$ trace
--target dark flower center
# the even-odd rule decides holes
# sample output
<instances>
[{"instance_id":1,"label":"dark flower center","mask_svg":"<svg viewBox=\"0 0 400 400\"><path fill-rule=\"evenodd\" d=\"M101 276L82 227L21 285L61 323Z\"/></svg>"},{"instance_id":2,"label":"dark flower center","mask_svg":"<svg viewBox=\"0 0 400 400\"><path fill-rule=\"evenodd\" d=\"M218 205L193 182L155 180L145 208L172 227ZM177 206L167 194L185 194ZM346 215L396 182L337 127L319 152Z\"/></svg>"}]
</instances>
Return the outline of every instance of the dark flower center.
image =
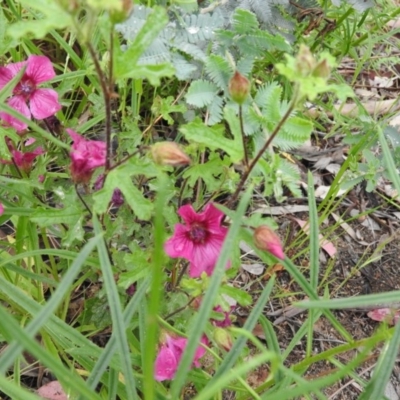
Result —
<instances>
[{"instance_id":1,"label":"dark flower center","mask_svg":"<svg viewBox=\"0 0 400 400\"><path fill-rule=\"evenodd\" d=\"M36 85L35 84L31 79L23 77L21 81L17 84L14 90L14 94L16 95L20 95L27 99L31 96L36 89Z\"/></svg>"},{"instance_id":2,"label":"dark flower center","mask_svg":"<svg viewBox=\"0 0 400 400\"><path fill-rule=\"evenodd\" d=\"M199 224L192 224L189 232L189 236L192 241L196 244L202 244L206 241L208 234L208 233L204 226L203 226Z\"/></svg>"}]
</instances>

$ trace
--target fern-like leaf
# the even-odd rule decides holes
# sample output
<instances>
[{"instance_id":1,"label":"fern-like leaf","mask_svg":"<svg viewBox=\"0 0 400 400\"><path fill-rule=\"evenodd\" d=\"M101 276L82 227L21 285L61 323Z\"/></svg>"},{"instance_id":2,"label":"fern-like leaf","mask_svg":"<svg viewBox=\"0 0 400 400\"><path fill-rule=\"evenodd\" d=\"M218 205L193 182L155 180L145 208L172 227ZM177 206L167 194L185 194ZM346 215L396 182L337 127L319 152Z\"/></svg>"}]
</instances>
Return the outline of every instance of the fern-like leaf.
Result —
<instances>
[{"instance_id":1,"label":"fern-like leaf","mask_svg":"<svg viewBox=\"0 0 400 400\"><path fill-rule=\"evenodd\" d=\"M229 63L224 57L216 55L210 55L207 59L205 67L206 72L212 81L221 89L225 89L228 85L230 79L233 73Z\"/></svg>"},{"instance_id":2,"label":"fern-like leaf","mask_svg":"<svg viewBox=\"0 0 400 400\"><path fill-rule=\"evenodd\" d=\"M188 103L197 107L202 107L210 105L213 101L216 95L218 88L211 82L203 80L197 80L192 82L186 96L186 100Z\"/></svg>"}]
</instances>

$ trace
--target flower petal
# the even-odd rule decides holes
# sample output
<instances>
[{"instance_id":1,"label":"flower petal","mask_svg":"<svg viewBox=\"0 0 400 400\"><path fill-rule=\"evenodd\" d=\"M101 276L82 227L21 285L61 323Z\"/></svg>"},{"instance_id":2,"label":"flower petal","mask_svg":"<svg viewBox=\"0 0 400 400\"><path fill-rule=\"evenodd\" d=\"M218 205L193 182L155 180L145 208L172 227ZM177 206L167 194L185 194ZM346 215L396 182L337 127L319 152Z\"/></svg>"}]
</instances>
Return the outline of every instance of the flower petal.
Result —
<instances>
[{"instance_id":1,"label":"flower petal","mask_svg":"<svg viewBox=\"0 0 400 400\"><path fill-rule=\"evenodd\" d=\"M204 221L207 222L207 229L211 232L220 233L222 229L223 230L227 232L227 228L221 227L221 222L224 216L224 213L218 209L211 203L206 206L206 207L202 214L204 215Z\"/></svg>"},{"instance_id":2,"label":"flower petal","mask_svg":"<svg viewBox=\"0 0 400 400\"><path fill-rule=\"evenodd\" d=\"M203 357L206 352L206 349L202 346L198 346L195 353L193 362L193 366L197 367L198 369L200 366L199 359ZM206 335L203 335L200 342L208 347L209 343Z\"/></svg>"},{"instance_id":3,"label":"flower petal","mask_svg":"<svg viewBox=\"0 0 400 400\"><path fill-rule=\"evenodd\" d=\"M26 76L30 78L36 85L49 80L55 77L55 72L51 62L46 56L30 55L27 61L29 63L25 72Z\"/></svg>"},{"instance_id":4,"label":"flower petal","mask_svg":"<svg viewBox=\"0 0 400 400\"><path fill-rule=\"evenodd\" d=\"M22 61L24 62L11 63L6 66L6 67L11 73L13 78L14 77L15 77L23 67L24 66L27 64L27 61ZM26 71L25 72L26 74Z\"/></svg>"},{"instance_id":5,"label":"flower petal","mask_svg":"<svg viewBox=\"0 0 400 400\"><path fill-rule=\"evenodd\" d=\"M30 108L33 116L37 119L43 119L55 114L55 113L61 109L61 105L58 101L58 93L51 89L38 89L33 92L30 98Z\"/></svg>"},{"instance_id":6,"label":"flower petal","mask_svg":"<svg viewBox=\"0 0 400 400\"><path fill-rule=\"evenodd\" d=\"M212 273L221 251L222 246L225 236L221 235L213 235L203 244L195 245L193 251L193 258L189 261L192 261L189 272L190 277L199 277L202 272L206 272L209 277Z\"/></svg>"},{"instance_id":7,"label":"flower petal","mask_svg":"<svg viewBox=\"0 0 400 400\"><path fill-rule=\"evenodd\" d=\"M174 258L181 257L191 261L193 257L193 252L194 246L193 242L188 239L187 236L188 228L181 224L176 224L174 233L172 237L165 242L164 249L169 256Z\"/></svg>"},{"instance_id":8,"label":"flower petal","mask_svg":"<svg viewBox=\"0 0 400 400\"><path fill-rule=\"evenodd\" d=\"M11 72L8 68L4 67L0 67L0 89L1 89L8 83L12 80L13 76Z\"/></svg>"},{"instance_id":9,"label":"flower petal","mask_svg":"<svg viewBox=\"0 0 400 400\"><path fill-rule=\"evenodd\" d=\"M188 204L179 208L178 213L182 218L187 225L189 225L193 223L194 222L198 222L202 219L198 216L201 214L197 214L194 210L192 206L193 205Z\"/></svg>"},{"instance_id":10,"label":"flower petal","mask_svg":"<svg viewBox=\"0 0 400 400\"><path fill-rule=\"evenodd\" d=\"M155 363L155 379L158 381L169 380L173 379L177 369L178 365L177 361L174 354L172 350L165 346L162 346L157 356Z\"/></svg>"},{"instance_id":11,"label":"flower petal","mask_svg":"<svg viewBox=\"0 0 400 400\"><path fill-rule=\"evenodd\" d=\"M14 96L6 103L10 106L23 115L30 120L31 116L30 111L23 97L21 96ZM7 125L11 126L19 132L24 130L27 128L27 124L19 120L4 112L0 112L0 117Z\"/></svg>"}]
</instances>

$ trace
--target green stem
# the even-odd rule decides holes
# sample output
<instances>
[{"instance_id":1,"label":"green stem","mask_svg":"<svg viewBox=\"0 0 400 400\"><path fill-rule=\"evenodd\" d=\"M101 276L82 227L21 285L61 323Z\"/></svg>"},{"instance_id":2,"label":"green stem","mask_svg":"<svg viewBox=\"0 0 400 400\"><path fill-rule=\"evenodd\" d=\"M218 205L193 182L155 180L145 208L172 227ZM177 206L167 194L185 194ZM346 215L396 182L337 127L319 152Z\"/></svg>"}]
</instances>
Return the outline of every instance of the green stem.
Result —
<instances>
[{"instance_id":1,"label":"green stem","mask_svg":"<svg viewBox=\"0 0 400 400\"><path fill-rule=\"evenodd\" d=\"M249 166L248 152L247 149L246 138L244 130L243 117L243 111L241 103L239 106L239 115L240 129L242 138L244 157L244 161L246 169L247 170Z\"/></svg>"}]
</instances>

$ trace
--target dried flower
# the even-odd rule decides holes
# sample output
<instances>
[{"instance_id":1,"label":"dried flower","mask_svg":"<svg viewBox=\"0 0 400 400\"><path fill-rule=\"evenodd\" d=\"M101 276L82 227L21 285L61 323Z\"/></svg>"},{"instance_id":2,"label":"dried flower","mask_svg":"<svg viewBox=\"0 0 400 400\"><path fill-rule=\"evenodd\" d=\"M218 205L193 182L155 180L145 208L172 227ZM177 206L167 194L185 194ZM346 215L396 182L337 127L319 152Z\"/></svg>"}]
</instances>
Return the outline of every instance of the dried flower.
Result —
<instances>
[{"instance_id":1,"label":"dried flower","mask_svg":"<svg viewBox=\"0 0 400 400\"><path fill-rule=\"evenodd\" d=\"M244 103L249 93L250 89L250 81L246 77L242 75L237 71L236 71L233 77L230 79L228 88L230 96L236 103L240 104Z\"/></svg>"},{"instance_id":2,"label":"dried flower","mask_svg":"<svg viewBox=\"0 0 400 400\"><path fill-rule=\"evenodd\" d=\"M262 250L266 251L270 253L276 257L283 260L285 257L280 239L277 234L273 231L266 225L263 225L256 228L253 236L256 247Z\"/></svg>"},{"instance_id":3,"label":"dried flower","mask_svg":"<svg viewBox=\"0 0 400 400\"><path fill-rule=\"evenodd\" d=\"M87 183L90 179L93 173L94 169L105 165L106 159L106 143L101 141L87 140L71 129L66 129L67 132L73 140L72 150L70 154L71 160L71 170L72 180L76 183Z\"/></svg>"},{"instance_id":4,"label":"dried flower","mask_svg":"<svg viewBox=\"0 0 400 400\"><path fill-rule=\"evenodd\" d=\"M152 157L156 163L162 165L177 166L181 166L190 164L191 160L180 148L175 142L168 142L159 142L153 145L151 148Z\"/></svg>"},{"instance_id":5,"label":"dried flower","mask_svg":"<svg viewBox=\"0 0 400 400\"><path fill-rule=\"evenodd\" d=\"M182 206L177 212L183 219L185 224L176 224L174 234L165 244L165 251L171 257L181 257L190 261L189 274L192 277L199 277L204 271L208 275L212 274L220 253L222 245L227 233L227 228L220 225L224 214L212 204L208 204L203 212L197 214L191 205Z\"/></svg>"},{"instance_id":6,"label":"dried flower","mask_svg":"<svg viewBox=\"0 0 400 400\"><path fill-rule=\"evenodd\" d=\"M177 337L166 334L158 353L155 363L155 378L157 381L170 380L174 377L187 343L187 339L182 337ZM205 354L205 347L199 346L196 350L192 366L196 367L200 367L199 359ZM203 335L201 343L208 345L207 337Z\"/></svg>"},{"instance_id":7,"label":"dried flower","mask_svg":"<svg viewBox=\"0 0 400 400\"><path fill-rule=\"evenodd\" d=\"M58 95L54 90L45 88L38 88L38 85L51 79L56 75L49 59L44 56L32 55L28 57L27 61L9 64L5 67L0 67L0 90L17 75L20 70L26 65L26 69L20 81L14 88L12 97L7 101L8 105L30 120L32 114L34 118L41 120L54 114L62 108L58 100ZM5 123L13 127L18 131L24 131L28 125L4 112L0 112L0 116Z\"/></svg>"}]
</instances>

